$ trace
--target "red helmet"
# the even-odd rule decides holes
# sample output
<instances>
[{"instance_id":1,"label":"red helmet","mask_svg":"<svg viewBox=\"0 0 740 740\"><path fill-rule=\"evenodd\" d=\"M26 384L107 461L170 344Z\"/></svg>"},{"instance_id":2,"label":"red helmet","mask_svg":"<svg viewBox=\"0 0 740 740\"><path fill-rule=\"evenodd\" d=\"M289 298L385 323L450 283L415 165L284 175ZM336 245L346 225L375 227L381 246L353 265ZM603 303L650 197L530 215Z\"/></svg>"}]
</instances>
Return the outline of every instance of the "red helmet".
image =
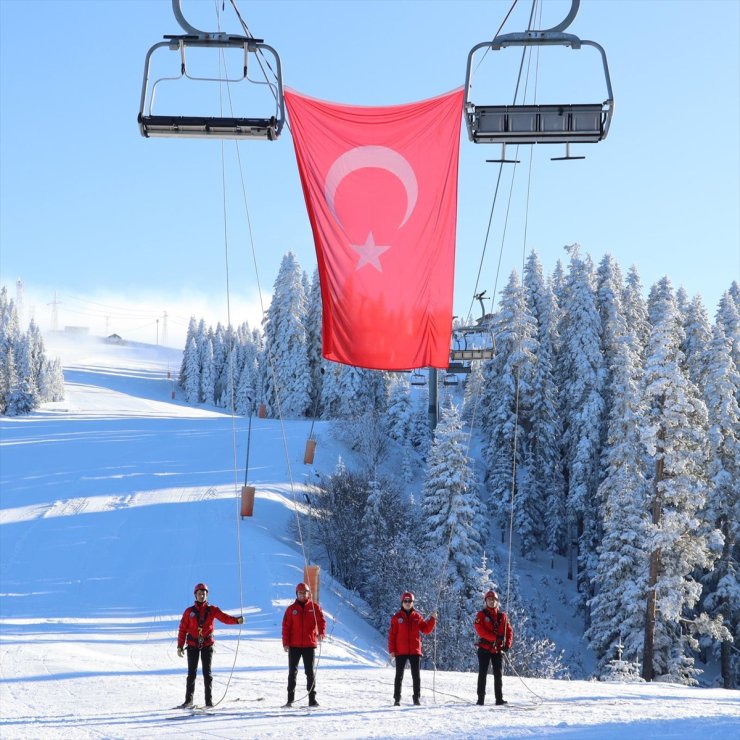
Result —
<instances>
[{"instance_id":1,"label":"red helmet","mask_svg":"<svg viewBox=\"0 0 740 740\"><path fill-rule=\"evenodd\" d=\"M206 584L201 582L195 585L194 590L194 594L200 590L204 590L207 594L208 592L208 588Z\"/></svg>"},{"instance_id":2,"label":"red helmet","mask_svg":"<svg viewBox=\"0 0 740 740\"><path fill-rule=\"evenodd\" d=\"M297 583L296 590L295 588L297 594L300 591L304 591L308 594L307 595L311 593L310 589L311 588L304 583L302 582L298 584Z\"/></svg>"},{"instance_id":3,"label":"red helmet","mask_svg":"<svg viewBox=\"0 0 740 740\"><path fill-rule=\"evenodd\" d=\"M497 603L499 600L498 594L496 592L492 590L488 590L485 595L485 600L488 600L489 598L493 598Z\"/></svg>"},{"instance_id":4,"label":"red helmet","mask_svg":"<svg viewBox=\"0 0 740 740\"><path fill-rule=\"evenodd\" d=\"M415 599L414 594L411 592L404 592L401 596L401 603L405 600L409 599L413 602Z\"/></svg>"}]
</instances>

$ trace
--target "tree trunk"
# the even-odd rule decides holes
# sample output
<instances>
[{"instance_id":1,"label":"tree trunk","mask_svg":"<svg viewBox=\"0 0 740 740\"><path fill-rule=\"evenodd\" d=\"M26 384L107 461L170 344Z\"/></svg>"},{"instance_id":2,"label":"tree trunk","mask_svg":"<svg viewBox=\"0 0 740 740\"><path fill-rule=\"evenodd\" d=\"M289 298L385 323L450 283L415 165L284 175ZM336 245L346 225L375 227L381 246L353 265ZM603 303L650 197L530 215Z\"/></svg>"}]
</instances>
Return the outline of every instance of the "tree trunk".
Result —
<instances>
[{"instance_id":1,"label":"tree trunk","mask_svg":"<svg viewBox=\"0 0 740 740\"><path fill-rule=\"evenodd\" d=\"M643 677L645 681L651 681L654 676L654 668L653 664L654 656L655 621L656 611L656 588L659 571L660 555L660 548L652 551L650 555L648 591L646 610L644 648L643 653ZM654 495L652 507L652 523L657 526L661 520L661 500L659 490L659 484L663 478L663 461L661 457L656 461L654 485Z\"/></svg>"},{"instance_id":2,"label":"tree trunk","mask_svg":"<svg viewBox=\"0 0 740 740\"><path fill-rule=\"evenodd\" d=\"M721 672L723 683L723 688L728 689L732 689L731 661L730 660L731 656L730 652L732 643L729 641L723 640L720 647Z\"/></svg>"}]
</instances>

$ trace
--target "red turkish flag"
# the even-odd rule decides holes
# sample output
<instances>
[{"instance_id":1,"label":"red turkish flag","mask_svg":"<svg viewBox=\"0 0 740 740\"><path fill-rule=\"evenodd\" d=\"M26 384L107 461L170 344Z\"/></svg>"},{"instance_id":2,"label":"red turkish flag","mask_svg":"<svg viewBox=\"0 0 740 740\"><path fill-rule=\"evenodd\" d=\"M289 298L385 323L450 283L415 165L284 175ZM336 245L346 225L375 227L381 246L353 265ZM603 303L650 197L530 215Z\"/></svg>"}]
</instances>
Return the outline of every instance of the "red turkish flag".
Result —
<instances>
[{"instance_id":1,"label":"red turkish flag","mask_svg":"<svg viewBox=\"0 0 740 740\"><path fill-rule=\"evenodd\" d=\"M323 303L323 356L332 361L366 368L396 370L429 367L446 368L449 362L455 253L458 162L463 95L462 89L438 97L404 106L364 107L336 104L309 98L290 90L285 93L297 161L316 248Z\"/></svg>"}]
</instances>

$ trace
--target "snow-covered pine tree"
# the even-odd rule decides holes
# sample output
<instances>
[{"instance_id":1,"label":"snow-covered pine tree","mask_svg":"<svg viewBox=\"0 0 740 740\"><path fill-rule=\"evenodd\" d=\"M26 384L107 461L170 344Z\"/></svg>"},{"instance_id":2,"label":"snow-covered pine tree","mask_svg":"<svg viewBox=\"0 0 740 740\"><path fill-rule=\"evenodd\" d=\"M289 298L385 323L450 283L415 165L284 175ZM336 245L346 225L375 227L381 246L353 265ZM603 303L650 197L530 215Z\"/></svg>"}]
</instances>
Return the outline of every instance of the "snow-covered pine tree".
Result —
<instances>
[{"instance_id":1,"label":"snow-covered pine tree","mask_svg":"<svg viewBox=\"0 0 740 740\"><path fill-rule=\"evenodd\" d=\"M706 380L706 365L708 358L708 349L711 337L711 331L707 313L700 296L697 295L686 307L683 324L684 338L681 347L685 360L689 378L698 388L704 389Z\"/></svg>"},{"instance_id":2,"label":"snow-covered pine tree","mask_svg":"<svg viewBox=\"0 0 740 740\"><path fill-rule=\"evenodd\" d=\"M730 347L730 354L733 362L736 368L740 369L740 308L728 290L722 296L716 314L716 320L722 327Z\"/></svg>"},{"instance_id":3,"label":"snow-covered pine tree","mask_svg":"<svg viewBox=\"0 0 740 740\"><path fill-rule=\"evenodd\" d=\"M638 429L642 412L639 389L641 367L636 348L637 341L626 330L613 346L615 350L611 375L611 403L606 450L604 455L605 477L599 488L599 498L604 501L602 516L604 536L598 550L598 561L595 577L595 595L590 602L591 624L585 636L597 658L596 674L600 677L611 675L611 665L619 644L627 662L633 664L641 659L644 635L644 612L639 608L646 600L647 554L644 542L647 536L645 462Z\"/></svg>"},{"instance_id":4,"label":"snow-covered pine tree","mask_svg":"<svg viewBox=\"0 0 740 740\"><path fill-rule=\"evenodd\" d=\"M200 392L199 397L201 402L210 405L214 405L215 401L214 396L216 370L215 369L213 350L213 333L209 330L200 346L200 366L201 370L200 381Z\"/></svg>"},{"instance_id":5,"label":"snow-covered pine tree","mask_svg":"<svg viewBox=\"0 0 740 740\"><path fill-rule=\"evenodd\" d=\"M642 402L645 412L639 426L641 440L651 460L651 469L647 472L646 503L650 518L646 540L649 562L645 611L645 637L642 676L647 680L659 679L689 684L695 682L696 671L691 651L698 646L695 639L681 629L680 622L699 600L701 587L694 577L695 569L712 567L713 557L707 532L698 526L697 514L704 508L707 492L706 472L707 456L707 410L698 390L687 377L683 355L680 348L683 337L678 309L668 279L664 278L651 292L650 314L653 324L646 357L642 388Z\"/></svg>"},{"instance_id":6,"label":"snow-covered pine tree","mask_svg":"<svg viewBox=\"0 0 740 740\"><path fill-rule=\"evenodd\" d=\"M189 338L183 357L181 376L181 382L184 377L184 385L182 386L186 402L190 404L197 404L200 400L200 356L197 343L197 334Z\"/></svg>"},{"instance_id":7,"label":"snow-covered pine tree","mask_svg":"<svg viewBox=\"0 0 740 740\"><path fill-rule=\"evenodd\" d=\"M247 415L254 413L257 408L259 373L258 360L261 349L260 337L258 329L251 333L246 325L239 335L241 344L239 381L237 386L235 407L238 414Z\"/></svg>"},{"instance_id":8,"label":"snow-covered pine tree","mask_svg":"<svg viewBox=\"0 0 740 740\"><path fill-rule=\"evenodd\" d=\"M737 399L740 394L740 375L731 358L729 344L721 324L717 322L713 329L711 342L706 357L706 380L704 396L707 405L709 422L709 489L704 517L706 525L717 527L722 532L723 542L721 557L703 579L702 605L712 619L720 618L734 639L734 644L726 640L718 641L705 637L702 641L719 654L723 687L728 689L740 687L740 582L737 569L737 563L740 546L740 409Z\"/></svg>"},{"instance_id":9,"label":"snow-covered pine tree","mask_svg":"<svg viewBox=\"0 0 740 740\"><path fill-rule=\"evenodd\" d=\"M470 372L466 378L463 400L463 405L461 416L464 421L479 430L481 426L481 409L479 403L483 385L483 365L482 361L471 361L470 368Z\"/></svg>"},{"instance_id":10,"label":"snow-covered pine tree","mask_svg":"<svg viewBox=\"0 0 740 740\"><path fill-rule=\"evenodd\" d=\"M314 269L308 299L308 305L305 322L308 367L311 380L310 400L312 416L320 417L322 411L320 404L322 395L323 375L324 364L322 354L322 303L321 290L318 270Z\"/></svg>"},{"instance_id":11,"label":"snow-covered pine tree","mask_svg":"<svg viewBox=\"0 0 740 740\"><path fill-rule=\"evenodd\" d=\"M622 298L625 320L636 345L635 349L641 362L646 348L650 330L647 313L647 306L643 294L643 288L636 267L632 265L628 272Z\"/></svg>"},{"instance_id":12,"label":"snow-covered pine tree","mask_svg":"<svg viewBox=\"0 0 740 740\"><path fill-rule=\"evenodd\" d=\"M446 670L464 670L472 665L470 645L470 622L474 604L479 600L478 583L475 567L480 561L486 533L478 491L478 483L472 460L468 457L466 440L457 408L451 404L443 410L429 454L421 506L422 510L425 548L429 554L428 561L432 573L437 573L439 578L439 595L438 606L440 618L437 639L437 666Z\"/></svg>"},{"instance_id":13,"label":"snow-covered pine tree","mask_svg":"<svg viewBox=\"0 0 740 740\"><path fill-rule=\"evenodd\" d=\"M410 560L424 561L416 550L407 550L415 518L411 517L398 486L388 479L380 480L372 478L367 486L369 491L362 522L364 555L363 564L364 575L361 592L370 609L372 623L379 629L384 630L387 626L387 613L397 608L399 594L407 589L408 572L406 567Z\"/></svg>"},{"instance_id":14,"label":"snow-covered pine tree","mask_svg":"<svg viewBox=\"0 0 740 740\"><path fill-rule=\"evenodd\" d=\"M553 554L564 553L566 524L565 503L565 486L561 462L561 448L562 430L560 421L558 391L555 378L556 348L560 342L557 332L558 311L555 297L549 284L545 281L541 264L536 254L532 251L525 266L524 279L525 293L528 307L536 323L536 362L532 384L531 417L530 430L525 441L532 500L544 503L543 511L544 531L538 534L537 542L546 547Z\"/></svg>"},{"instance_id":15,"label":"snow-covered pine tree","mask_svg":"<svg viewBox=\"0 0 740 740\"><path fill-rule=\"evenodd\" d=\"M571 256L567 281L561 304L560 336L562 343L559 366L561 398L563 403L564 441L567 487L568 542L578 542L578 588L582 596L587 626L589 618L586 603L593 596L592 581L596 570L598 537L600 531L598 498L600 447L604 406L603 393L605 377L605 367L600 345L601 321L596 300L594 270L590 257L580 257L578 244L569 248ZM571 549L569 561L569 577L572 577L574 553Z\"/></svg>"},{"instance_id":16,"label":"snow-covered pine tree","mask_svg":"<svg viewBox=\"0 0 740 740\"><path fill-rule=\"evenodd\" d=\"M491 508L502 530L508 521L513 494L515 527L519 535L522 554L530 556L537 544L544 544L544 500L538 497L539 491L517 485L524 480L532 481L532 475L526 474L523 479L521 467L530 465L531 459L527 457L527 440L532 431L533 385L536 370L537 326L525 299L525 293L514 271L502 293L499 309L493 319L492 328L496 350L495 355L484 367L485 420L483 450L483 458L486 469L486 482ZM516 483L511 482L516 470Z\"/></svg>"},{"instance_id":17,"label":"snow-covered pine tree","mask_svg":"<svg viewBox=\"0 0 740 740\"><path fill-rule=\"evenodd\" d=\"M178 378L178 384L185 392L188 387L188 367L193 368L192 362L187 356L187 351L192 339L197 347L197 334L198 330L196 321L194 316L191 316L189 322L185 340L185 351L184 351ZM186 391L185 395L187 403L195 403L195 400L188 400L188 395ZM190 387L193 385L191 380ZM199 386L199 378L198 383Z\"/></svg>"},{"instance_id":18,"label":"snow-covered pine tree","mask_svg":"<svg viewBox=\"0 0 740 740\"><path fill-rule=\"evenodd\" d=\"M407 483L413 479L413 464L414 454L411 442L411 432L413 413L413 408L408 380L404 375L396 374L392 379L389 391L388 407L385 422L387 432L389 437L400 444L402 457L402 476Z\"/></svg>"},{"instance_id":19,"label":"snow-covered pine tree","mask_svg":"<svg viewBox=\"0 0 740 740\"><path fill-rule=\"evenodd\" d=\"M361 589L364 576L363 559L364 555L363 538L357 536L357 525L364 515L368 494L368 479L363 475L350 472L340 459L333 475L321 477L317 487L318 493L312 497L314 520L319 542L325 549L329 564L330 574L349 589Z\"/></svg>"},{"instance_id":20,"label":"snow-covered pine tree","mask_svg":"<svg viewBox=\"0 0 740 740\"><path fill-rule=\"evenodd\" d=\"M275 281L272 302L265 314L264 326L265 344L265 355L268 361L264 366L265 373L263 377L266 396L266 404L271 415L281 414L287 417L298 417L310 412L311 401L310 394L311 381L307 354L305 321L306 303L302 271L293 252L288 252L283 258Z\"/></svg>"}]
</instances>

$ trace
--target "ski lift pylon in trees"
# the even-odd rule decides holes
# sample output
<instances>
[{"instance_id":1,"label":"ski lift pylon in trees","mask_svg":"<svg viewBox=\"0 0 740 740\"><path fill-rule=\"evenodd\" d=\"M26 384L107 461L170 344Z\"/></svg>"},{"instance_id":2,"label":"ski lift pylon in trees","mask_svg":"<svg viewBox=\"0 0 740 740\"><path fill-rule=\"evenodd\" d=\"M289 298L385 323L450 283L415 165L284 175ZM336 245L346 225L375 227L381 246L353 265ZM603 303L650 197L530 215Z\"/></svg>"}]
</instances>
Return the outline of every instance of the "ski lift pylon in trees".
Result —
<instances>
[{"instance_id":1,"label":"ski lift pylon in trees","mask_svg":"<svg viewBox=\"0 0 740 740\"><path fill-rule=\"evenodd\" d=\"M246 36L201 31L189 24L182 14L181 0L172 0L173 12L180 26L187 32L183 35L164 35L166 40L153 45L146 56L138 119L141 134L145 137L176 137L236 139L263 139L272 141L279 137L285 121L285 114L281 66L280 59L275 49L259 39ZM160 83L182 79L227 83L247 83L268 86L274 99L274 112L264 117L176 115L155 115L153 111L156 91ZM225 49L238 49L243 60L241 71L235 76L204 77L193 75L188 67L187 51L194 48L211 49L219 53ZM154 52L164 47L177 53L179 74L160 78L150 83L150 67ZM275 77L275 81L262 81L250 78L249 71L250 55L269 54L273 63L269 65Z\"/></svg>"},{"instance_id":2,"label":"ski lift pylon in trees","mask_svg":"<svg viewBox=\"0 0 740 740\"><path fill-rule=\"evenodd\" d=\"M605 50L597 43L563 32L576 17L581 0L573 0L569 15L558 25L546 30L533 30L496 36L493 40L477 44L469 51L465 87L465 115L469 139L475 143L500 143L504 149L507 144L566 144L566 156L554 159L574 159L583 157L570 157L570 143L594 143L605 139L608 133L614 108L614 98ZM511 46L535 47L542 46L565 46L578 51L584 46L593 47L601 54L608 98L602 103L582 104L571 103L539 105L478 105L470 101L474 56L482 49L498 51ZM510 162L503 152L501 161Z\"/></svg>"}]
</instances>

